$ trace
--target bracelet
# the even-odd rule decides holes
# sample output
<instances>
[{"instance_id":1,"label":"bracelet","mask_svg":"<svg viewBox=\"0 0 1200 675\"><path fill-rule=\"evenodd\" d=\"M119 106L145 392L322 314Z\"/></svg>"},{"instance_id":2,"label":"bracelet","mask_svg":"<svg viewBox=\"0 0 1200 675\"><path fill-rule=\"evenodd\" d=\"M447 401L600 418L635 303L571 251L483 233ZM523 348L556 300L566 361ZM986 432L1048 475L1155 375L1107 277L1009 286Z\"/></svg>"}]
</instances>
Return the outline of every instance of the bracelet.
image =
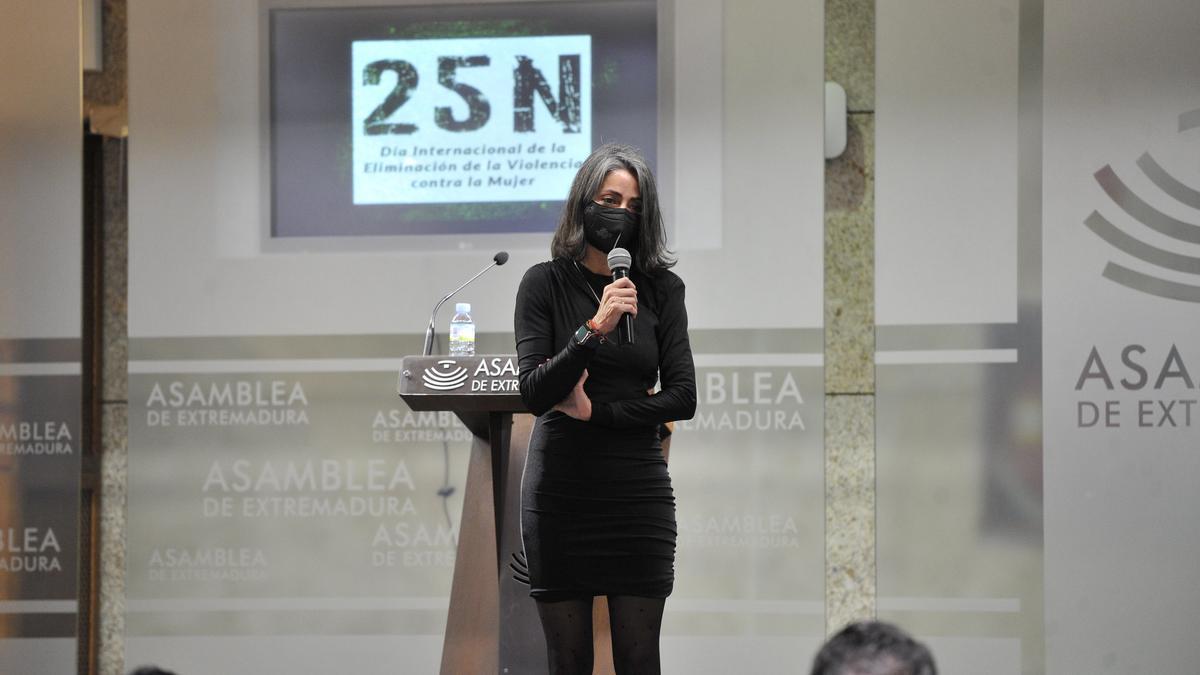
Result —
<instances>
[{"instance_id":1,"label":"bracelet","mask_svg":"<svg viewBox=\"0 0 1200 675\"><path fill-rule=\"evenodd\" d=\"M590 318L585 321L584 325L589 335L589 337L594 336L599 344L607 344L608 340L591 318Z\"/></svg>"}]
</instances>

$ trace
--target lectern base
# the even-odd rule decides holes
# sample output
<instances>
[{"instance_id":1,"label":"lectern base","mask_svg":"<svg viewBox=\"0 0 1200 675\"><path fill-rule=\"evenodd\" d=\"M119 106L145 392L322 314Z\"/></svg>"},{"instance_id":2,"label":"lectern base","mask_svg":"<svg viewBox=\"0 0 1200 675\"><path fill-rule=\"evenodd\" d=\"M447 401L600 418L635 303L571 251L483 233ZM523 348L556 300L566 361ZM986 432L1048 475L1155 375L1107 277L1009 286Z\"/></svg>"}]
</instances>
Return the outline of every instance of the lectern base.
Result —
<instances>
[{"instance_id":1,"label":"lectern base","mask_svg":"<svg viewBox=\"0 0 1200 675\"><path fill-rule=\"evenodd\" d=\"M457 675L463 673L546 673L545 647L535 603L529 596L529 587L515 581L508 566L511 555L521 550L519 517L520 485L533 419L532 415L494 413L489 435L501 434L500 443L476 436L471 450L441 667L442 675ZM505 421L511 419L511 428L496 418ZM506 448L503 457L495 448Z\"/></svg>"}]
</instances>

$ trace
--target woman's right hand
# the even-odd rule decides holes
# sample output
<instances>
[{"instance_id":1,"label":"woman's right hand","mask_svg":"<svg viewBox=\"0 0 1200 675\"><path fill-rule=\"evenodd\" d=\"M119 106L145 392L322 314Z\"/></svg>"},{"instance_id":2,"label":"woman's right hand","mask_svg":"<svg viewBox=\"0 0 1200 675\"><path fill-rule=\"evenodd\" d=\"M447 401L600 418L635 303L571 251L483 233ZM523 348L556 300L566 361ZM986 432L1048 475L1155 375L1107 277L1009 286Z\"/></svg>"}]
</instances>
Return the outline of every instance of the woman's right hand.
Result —
<instances>
[{"instance_id":1,"label":"woman's right hand","mask_svg":"<svg viewBox=\"0 0 1200 675\"><path fill-rule=\"evenodd\" d=\"M622 315L628 313L636 318L637 312L637 294L635 285L627 276L615 281L604 288L598 311L592 320L595 327L602 333L606 335L611 333L615 330Z\"/></svg>"}]
</instances>

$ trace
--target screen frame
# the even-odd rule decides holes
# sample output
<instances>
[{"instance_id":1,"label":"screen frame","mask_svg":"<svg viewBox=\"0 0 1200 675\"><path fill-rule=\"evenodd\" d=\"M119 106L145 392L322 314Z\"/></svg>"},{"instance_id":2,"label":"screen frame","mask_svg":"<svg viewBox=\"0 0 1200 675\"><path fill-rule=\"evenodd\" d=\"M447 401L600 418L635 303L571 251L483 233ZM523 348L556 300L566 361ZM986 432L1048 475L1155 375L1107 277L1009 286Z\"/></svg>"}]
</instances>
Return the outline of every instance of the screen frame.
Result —
<instances>
[{"instance_id":1,"label":"screen frame","mask_svg":"<svg viewBox=\"0 0 1200 675\"><path fill-rule=\"evenodd\" d=\"M275 185L273 179L271 12L276 10L307 9L416 8L479 5L535 5L541 3L562 3L563 0L452 0L434 3L424 0L258 0L258 129L259 133L258 174L264 193L259 205L257 242L260 254L314 253L411 252L418 253L483 251L500 248L521 251L544 250L548 245L552 232L461 233L328 236L275 236L273 207ZM670 214L673 210L674 153L669 121L674 117L673 46L671 31L674 12L674 0L578 0L578 4L597 6L640 1L653 6L655 14L656 57L655 158L650 162L657 179L661 206ZM673 223L665 223L668 246L675 240ZM605 140L593 136L593 147Z\"/></svg>"}]
</instances>

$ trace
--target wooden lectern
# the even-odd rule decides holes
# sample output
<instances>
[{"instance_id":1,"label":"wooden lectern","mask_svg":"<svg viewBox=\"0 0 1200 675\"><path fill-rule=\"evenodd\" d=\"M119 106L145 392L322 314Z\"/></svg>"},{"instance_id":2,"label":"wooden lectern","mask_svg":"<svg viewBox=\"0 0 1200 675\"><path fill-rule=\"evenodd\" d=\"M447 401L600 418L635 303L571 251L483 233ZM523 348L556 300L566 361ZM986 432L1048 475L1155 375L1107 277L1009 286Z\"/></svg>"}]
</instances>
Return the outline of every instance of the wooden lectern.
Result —
<instances>
[{"instance_id":1,"label":"wooden lectern","mask_svg":"<svg viewBox=\"0 0 1200 675\"><path fill-rule=\"evenodd\" d=\"M466 357L414 356L403 357L397 392L413 411L453 411L474 435L469 462L441 666L442 675L546 672L545 646L534 602L528 595L528 587L515 582L508 566L512 555L522 550L519 525L520 481L533 420L520 401L515 355L491 355Z\"/></svg>"}]
</instances>

